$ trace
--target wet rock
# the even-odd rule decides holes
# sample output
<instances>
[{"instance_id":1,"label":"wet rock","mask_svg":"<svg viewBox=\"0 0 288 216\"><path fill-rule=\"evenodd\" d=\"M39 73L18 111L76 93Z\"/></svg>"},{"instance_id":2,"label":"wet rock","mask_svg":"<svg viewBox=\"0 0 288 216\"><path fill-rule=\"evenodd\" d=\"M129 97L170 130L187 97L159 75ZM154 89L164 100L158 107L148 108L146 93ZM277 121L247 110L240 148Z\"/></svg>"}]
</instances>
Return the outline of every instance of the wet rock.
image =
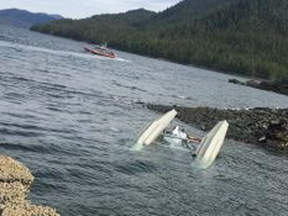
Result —
<instances>
[{"instance_id":1,"label":"wet rock","mask_svg":"<svg viewBox=\"0 0 288 216\"><path fill-rule=\"evenodd\" d=\"M241 85L245 85L245 83L240 81L236 79L229 79L228 82L231 83Z\"/></svg>"},{"instance_id":2,"label":"wet rock","mask_svg":"<svg viewBox=\"0 0 288 216\"><path fill-rule=\"evenodd\" d=\"M235 110L229 109L223 110L206 107L174 107L178 113L177 118L186 123L205 131L211 130L216 123L225 119L229 122L229 129L227 135L228 138L247 143L256 144L267 149L279 150L284 151L282 150L288 151L288 109L252 108L254 109L240 110ZM150 109L161 112L165 112L173 108L169 106L157 105L150 105L152 104L146 106Z\"/></svg>"},{"instance_id":3,"label":"wet rock","mask_svg":"<svg viewBox=\"0 0 288 216\"><path fill-rule=\"evenodd\" d=\"M283 80L279 81L280 80L270 81L262 81L250 80L246 82L242 82L236 79L229 79L228 83L235 83L233 84L243 85L259 89L264 90L271 91L282 94L288 95L288 82L287 80Z\"/></svg>"},{"instance_id":4,"label":"wet rock","mask_svg":"<svg viewBox=\"0 0 288 216\"><path fill-rule=\"evenodd\" d=\"M26 198L30 190L30 187L34 179L34 178L28 168L23 165L10 157L0 156L0 216L60 216L55 210L49 207L40 206L32 205Z\"/></svg>"}]
</instances>

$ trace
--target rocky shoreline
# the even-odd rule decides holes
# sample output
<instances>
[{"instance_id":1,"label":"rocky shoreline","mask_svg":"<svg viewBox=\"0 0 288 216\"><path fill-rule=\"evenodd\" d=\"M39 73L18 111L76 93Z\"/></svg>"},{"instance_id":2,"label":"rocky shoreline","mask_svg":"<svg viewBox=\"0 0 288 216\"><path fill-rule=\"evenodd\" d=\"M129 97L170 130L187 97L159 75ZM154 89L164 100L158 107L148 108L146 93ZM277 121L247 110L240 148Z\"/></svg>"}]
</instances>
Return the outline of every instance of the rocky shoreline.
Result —
<instances>
[{"instance_id":1,"label":"rocky shoreline","mask_svg":"<svg viewBox=\"0 0 288 216\"><path fill-rule=\"evenodd\" d=\"M26 198L30 191L30 187L34 179L34 178L28 168L23 165L12 158L0 155L0 216L60 216L55 210L51 208L46 206L36 205L30 204L32 203Z\"/></svg>"},{"instance_id":2,"label":"rocky shoreline","mask_svg":"<svg viewBox=\"0 0 288 216\"><path fill-rule=\"evenodd\" d=\"M288 81L262 81L250 80L246 82L242 82L236 79L229 79L229 83L230 83L247 86L263 90L271 91L282 94L287 95L288 95Z\"/></svg>"},{"instance_id":3,"label":"rocky shoreline","mask_svg":"<svg viewBox=\"0 0 288 216\"><path fill-rule=\"evenodd\" d=\"M284 151L288 151L288 109L255 108L251 109L240 110L228 109L222 110L214 108L204 107L173 107L178 111L177 118L182 121L190 125L205 131L211 130L216 123L225 119L229 122L229 129L227 134L227 138L246 143L255 144L269 150ZM174 108L171 106L149 104L147 107L152 110L163 113Z\"/></svg>"}]
</instances>

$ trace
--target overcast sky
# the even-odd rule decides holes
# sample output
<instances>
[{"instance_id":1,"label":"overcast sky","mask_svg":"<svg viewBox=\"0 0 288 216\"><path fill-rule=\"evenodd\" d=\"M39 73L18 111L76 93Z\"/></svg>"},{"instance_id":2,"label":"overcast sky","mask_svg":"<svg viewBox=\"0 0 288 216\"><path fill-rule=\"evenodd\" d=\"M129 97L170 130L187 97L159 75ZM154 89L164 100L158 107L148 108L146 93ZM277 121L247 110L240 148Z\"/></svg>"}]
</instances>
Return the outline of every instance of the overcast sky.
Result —
<instances>
[{"instance_id":1,"label":"overcast sky","mask_svg":"<svg viewBox=\"0 0 288 216\"><path fill-rule=\"evenodd\" d=\"M28 10L32 12L43 12L53 14L59 14L65 17L72 18L82 18L91 16L96 14L109 13L114 13L125 12L133 9L144 8L150 10L157 11L161 11L181 1L182 0L0 0L0 9L16 8Z\"/></svg>"}]
</instances>

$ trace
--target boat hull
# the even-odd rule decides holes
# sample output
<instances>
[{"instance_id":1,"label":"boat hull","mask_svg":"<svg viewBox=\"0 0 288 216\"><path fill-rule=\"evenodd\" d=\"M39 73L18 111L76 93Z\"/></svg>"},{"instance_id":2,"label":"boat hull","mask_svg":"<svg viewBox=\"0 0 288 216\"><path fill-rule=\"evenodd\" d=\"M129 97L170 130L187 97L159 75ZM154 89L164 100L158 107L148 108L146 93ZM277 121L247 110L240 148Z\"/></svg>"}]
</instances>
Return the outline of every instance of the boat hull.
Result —
<instances>
[{"instance_id":1,"label":"boat hull","mask_svg":"<svg viewBox=\"0 0 288 216\"><path fill-rule=\"evenodd\" d=\"M91 49L87 47L84 47L84 50L93 54L100 56L112 58L116 58L116 56L113 52L113 54L108 54L100 52L94 49Z\"/></svg>"}]
</instances>

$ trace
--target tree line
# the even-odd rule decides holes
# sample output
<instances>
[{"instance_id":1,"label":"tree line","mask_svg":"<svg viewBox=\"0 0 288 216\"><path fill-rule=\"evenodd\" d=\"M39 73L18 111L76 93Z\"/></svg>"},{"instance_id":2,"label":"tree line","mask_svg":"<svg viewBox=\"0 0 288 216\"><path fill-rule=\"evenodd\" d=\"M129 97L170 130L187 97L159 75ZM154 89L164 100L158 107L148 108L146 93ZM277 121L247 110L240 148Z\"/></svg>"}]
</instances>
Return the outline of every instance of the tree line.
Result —
<instances>
[{"instance_id":1,"label":"tree line","mask_svg":"<svg viewBox=\"0 0 288 216\"><path fill-rule=\"evenodd\" d=\"M284 0L239 0L237 4L230 4L213 11L207 15L193 19L189 16L186 4L185 13L177 18L177 11L181 12L181 2L173 12L174 19L165 21L165 17L159 21L159 14L144 10L138 10L120 14L110 15L100 15L80 20L67 19L54 21L48 24L32 26L31 30L93 43L100 43L104 41L109 41L109 45L113 48L133 53L172 60L181 63L209 67L231 73L271 79L288 79L288 2ZM170 9L164 11L166 16Z\"/></svg>"}]
</instances>

